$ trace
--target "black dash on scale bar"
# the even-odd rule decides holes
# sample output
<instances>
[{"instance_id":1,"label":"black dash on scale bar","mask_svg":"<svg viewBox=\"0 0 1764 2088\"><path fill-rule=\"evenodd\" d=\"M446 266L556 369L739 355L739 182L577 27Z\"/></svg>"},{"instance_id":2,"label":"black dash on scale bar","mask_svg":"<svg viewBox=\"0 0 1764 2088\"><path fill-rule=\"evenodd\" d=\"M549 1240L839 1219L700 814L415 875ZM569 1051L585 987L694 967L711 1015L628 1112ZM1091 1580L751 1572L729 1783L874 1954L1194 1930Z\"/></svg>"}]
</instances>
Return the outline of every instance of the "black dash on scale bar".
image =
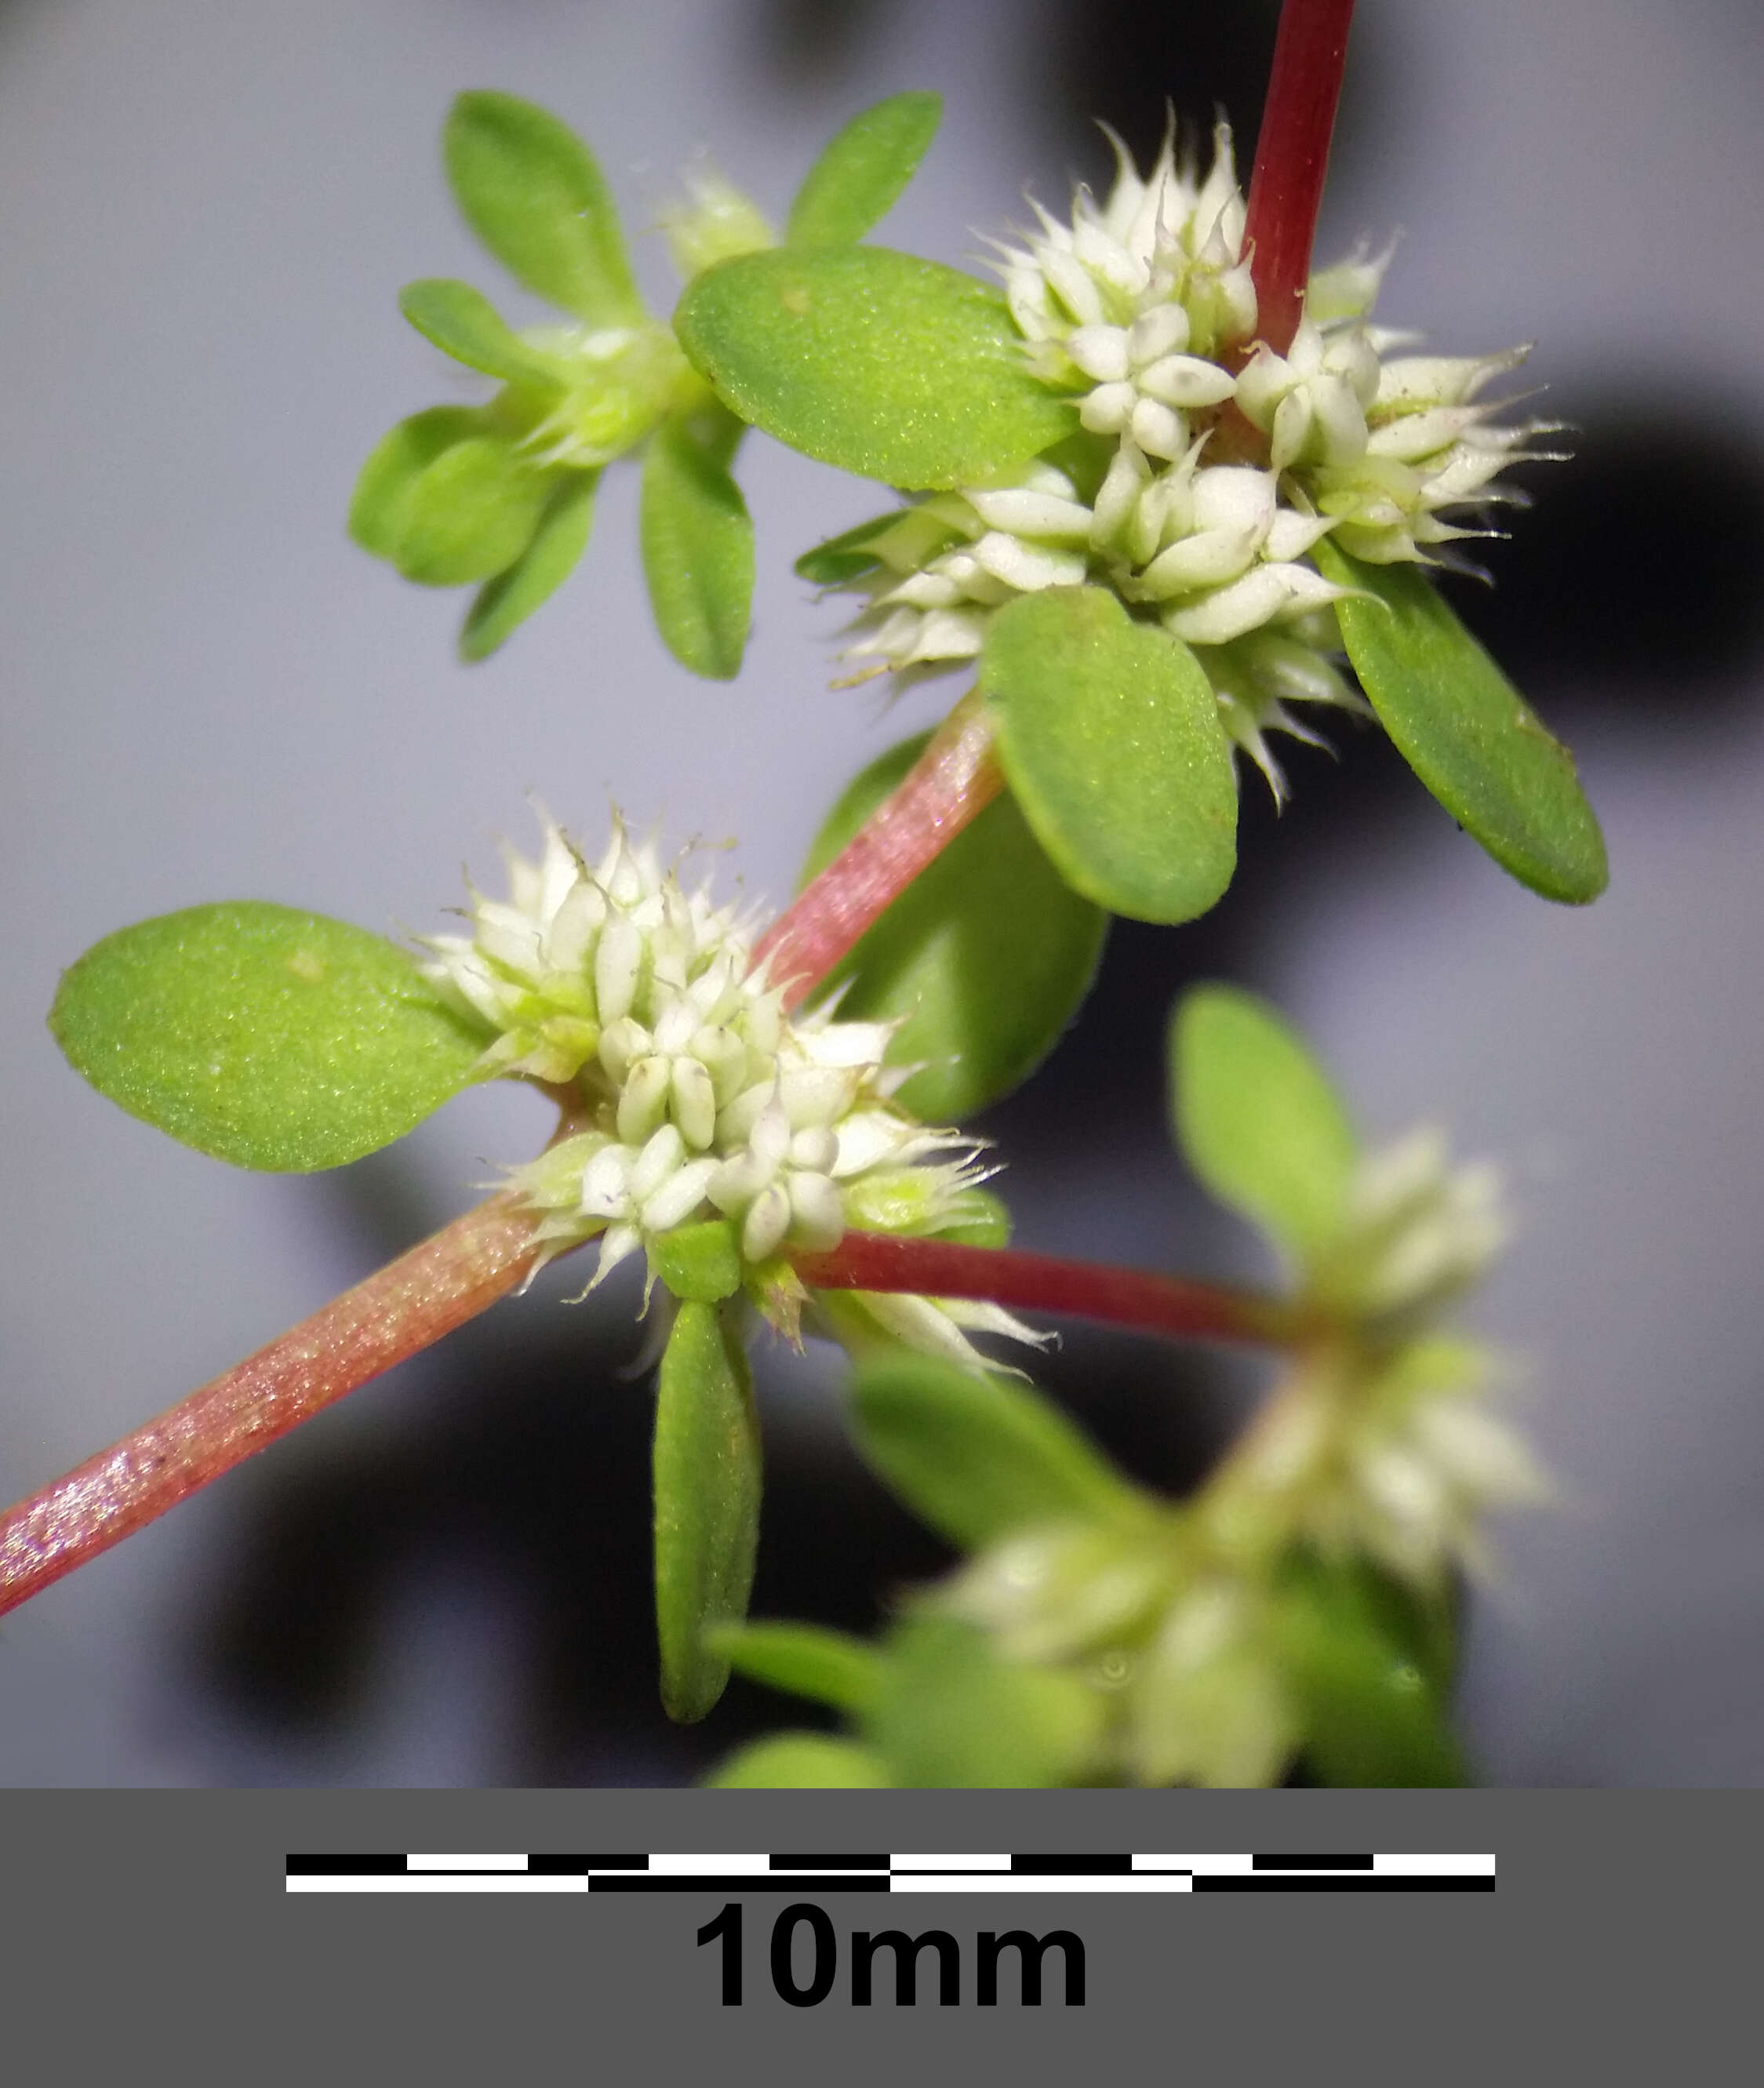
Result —
<instances>
[{"instance_id":1,"label":"black dash on scale bar","mask_svg":"<svg viewBox=\"0 0 1764 2088\"><path fill-rule=\"evenodd\" d=\"M1256 1872L1325 1871L1372 1871L1375 1859L1370 1854L1338 1855L1307 1853L1304 1854L1270 1855L1256 1854L1252 1856L1252 1868Z\"/></svg>"}]
</instances>

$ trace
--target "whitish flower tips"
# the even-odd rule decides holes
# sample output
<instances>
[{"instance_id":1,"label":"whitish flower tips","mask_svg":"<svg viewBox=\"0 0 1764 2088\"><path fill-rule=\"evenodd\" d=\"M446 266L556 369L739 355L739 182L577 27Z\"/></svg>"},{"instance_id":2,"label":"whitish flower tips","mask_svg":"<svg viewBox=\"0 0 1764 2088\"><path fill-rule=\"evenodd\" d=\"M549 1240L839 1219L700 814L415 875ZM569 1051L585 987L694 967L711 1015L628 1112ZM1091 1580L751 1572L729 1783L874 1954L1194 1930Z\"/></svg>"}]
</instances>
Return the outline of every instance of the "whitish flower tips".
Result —
<instances>
[{"instance_id":1,"label":"whitish flower tips","mask_svg":"<svg viewBox=\"0 0 1764 2088\"><path fill-rule=\"evenodd\" d=\"M618 1262L684 1224L724 1218L732 1225L744 1262L756 1272L788 1252L830 1252L851 1224L876 1231L932 1232L978 1177L972 1140L918 1123L891 1099L902 1072L884 1063L897 1025L888 1021L841 1022L825 1010L794 1019L784 1014L780 991L750 960L753 926L662 867L653 845L633 845L620 824L593 870L547 819L538 861L507 854L508 898L471 897L472 935L430 939L423 970L452 1005L486 1034L481 1070L567 1086L589 1127L512 1174L512 1183L542 1217L537 1234L548 1255L600 1239L599 1281ZM962 1329L972 1316L907 1299L903 1318L936 1352L979 1363Z\"/></svg>"},{"instance_id":2,"label":"whitish flower tips","mask_svg":"<svg viewBox=\"0 0 1764 2088\"><path fill-rule=\"evenodd\" d=\"M865 545L876 563L843 584L866 597L847 650L862 665L852 682L884 671L914 677L964 665L982 652L992 618L1021 594L1082 583L1105 587L1211 661L1264 632L1302 644L1310 665L1284 687L1238 661L1214 684L1227 733L1283 796L1285 784L1267 743L1274 730L1313 738L1284 706L1294 700L1361 706L1335 670L1339 640L1328 609L1341 596L1311 563L1323 535L1363 560L1462 563L1450 546L1482 529L1480 509L1517 497L1496 481L1508 464L1549 456L1543 422L1493 425L1484 389L1524 358L1523 349L1466 358L1409 353L1415 336L1372 323L1370 312L1391 254L1364 252L1311 276L1303 318L1283 355L1256 338L1257 306L1229 130L1219 126L1206 175L1169 139L1144 176L1112 131L1116 177L1102 201L1080 186L1064 221L1034 203L1035 229L995 247L1009 309L1032 374L1073 404L1094 454L1075 473L1093 498L1044 460L1011 481L923 498ZM1231 460L1260 438L1259 472ZM1231 481L1259 481L1253 503Z\"/></svg>"}]
</instances>

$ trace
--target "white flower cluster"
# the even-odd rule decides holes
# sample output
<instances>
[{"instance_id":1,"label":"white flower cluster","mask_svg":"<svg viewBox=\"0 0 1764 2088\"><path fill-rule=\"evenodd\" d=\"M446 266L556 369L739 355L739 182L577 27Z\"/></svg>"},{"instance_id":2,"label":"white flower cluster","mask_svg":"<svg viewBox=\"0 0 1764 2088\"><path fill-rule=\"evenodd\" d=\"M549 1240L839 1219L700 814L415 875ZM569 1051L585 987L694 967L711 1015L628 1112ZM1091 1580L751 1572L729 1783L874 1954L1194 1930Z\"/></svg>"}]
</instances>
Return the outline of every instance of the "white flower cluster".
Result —
<instances>
[{"instance_id":1,"label":"white flower cluster","mask_svg":"<svg viewBox=\"0 0 1764 2088\"><path fill-rule=\"evenodd\" d=\"M935 670L978 654L992 613L1017 593L1089 581L1106 585L1200 652L1220 699L1227 731L1284 794L1265 735L1278 728L1308 738L1283 708L1293 700L1361 707L1329 657L1338 646L1330 606L1345 591L1325 580L1306 556L1325 534L1363 560L1449 562L1453 540L1485 533L1446 519L1449 511L1518 497L1492 481L1548 424L1490 425L1483 388L1522 359L1523 349L1479 357L1385 357L1410 339L1367 323L1387 258L1358 258L1312 276L1304 318L1284 356L1254 340L1257 314L1229 130L1221 124L1205 180L1167 143L1149 177L1141 177L1116 139L1117 178L1105 203L1078 190L1068 225L1036 207L1040 230L1000 252L1008 301L1035 374L1076 400L1082 428L1114 443L1088 488L1044 460L1005 482L928 497L863 541L876 565L848 584L869 595L850 652L879 671ZM1266 439L1266 467L1219 459L1221 415L1230 413L1241 438ZM1262 632L1286 641L1272 650L1240 644Z\"/></svg>"},{"instance_id":2,"label":"white flower cluster","mask_svg":"<svg viewBox=\"0 0 1764 2088\"><path fill-rule=\"evenodd\" d=\"M1341 1239L1310 1273L1309 1295L1358 1330L1353 1350L1320 1354L1247 1443L1239 1465L1244 1499L1258 1498L1325 1549L1361 1549L1418 1582L1434 1578L1455 1558L1475 1559L1477 1519L1486 1510L1539 1500L1547 1489L1522 1440L1488 1411L1486 1394L1493 1368L1480 1346L1427 1332L1432 1317L1478 1277L1509 1235L1496 1170L1486 1162L1451 1168L1442 1134L1426 1127L1361 1161Z\"/></svg>"},{"instance_id":3,"label":"white flower cluster","mask_svg":"<svg viewBox=\"0 0 1764 2088\"><path fill-rule=\"evenodd\" d=\"M482 1069L576 1089L588 1124L512 1176L544 1217L538 1234L553 1254L598 1237L601 1261L596 1279L658 1235L700 1218L730 1220L745 1268L763 1272L789 1250L830 1251L847 1228L930 1233L957 1217L982 1176L973 1140L917 1123L893 1097L911 1070L884 1063L893 1025L786 1014L782 990L750 964L752 924L662 868L653 845L633 845L621 826L593 869L549 819L537 862L507 850L509 897L497 901L472 892L469 934L429 938L424 972L452 1005L487 1032ZM916 1299L866 1299L872 1319L898 1319L901 1337L972 1361L961 1325L1018 1333L1007 1316Z\"/></svg>"}]
</instances>

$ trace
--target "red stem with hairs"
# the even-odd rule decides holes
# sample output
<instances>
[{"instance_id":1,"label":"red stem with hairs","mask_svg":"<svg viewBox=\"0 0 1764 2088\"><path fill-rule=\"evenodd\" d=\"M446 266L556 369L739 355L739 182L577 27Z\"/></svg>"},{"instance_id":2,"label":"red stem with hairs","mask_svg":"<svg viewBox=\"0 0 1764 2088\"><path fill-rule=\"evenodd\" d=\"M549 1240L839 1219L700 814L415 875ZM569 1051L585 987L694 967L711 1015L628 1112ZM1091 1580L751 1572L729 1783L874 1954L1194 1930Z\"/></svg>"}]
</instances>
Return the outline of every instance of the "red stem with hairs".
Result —
<instances>
[{"instance_id":1,"label":"red stem with hairs","mask_svg":"<svg viewBox=\"0 0 1764 2088\"><path fill-rule=\"evenodd\" d=\"M976 691L963 699L937 730L917 764L838 856L808 884L756 945L755 963L767 963L772 978L786 983L786 1007L794 1008L806 999L882 914L1003 789L1003 777L994 755L991 725Z\"/></svg>"},{"instance_id":2,"label":"red stem with hairs","mask_svg":"<svg viewBox=\"0 0 1764 2088\"><path fill-rule=\"evenodd\" d=\"M935 1239L848 1232L837 1247L824 1254L793 1257L797 1273L810 1287L893 1292L983 1300L1038 1313L1088 1319L1188 1340L1282 1346L1299 1344L1320 1330L1313 1316L1275 1299L1158 1274L1009 1249L988 1248Z\"/></svg>"},{"instance_id":3,"label":"red stem with hairs","mask_svg":"<svg viewBox=\"0 0 1764 2088\"><path fill-rule=\"evenodd\" d=\"M266 1346L0 1518L0 1613L3 1613L134 1532L343 1396L482 1311L520 1282L535 1263L534 1217L507 1193L482 1204Z\"/></svg>"}]
</instances>

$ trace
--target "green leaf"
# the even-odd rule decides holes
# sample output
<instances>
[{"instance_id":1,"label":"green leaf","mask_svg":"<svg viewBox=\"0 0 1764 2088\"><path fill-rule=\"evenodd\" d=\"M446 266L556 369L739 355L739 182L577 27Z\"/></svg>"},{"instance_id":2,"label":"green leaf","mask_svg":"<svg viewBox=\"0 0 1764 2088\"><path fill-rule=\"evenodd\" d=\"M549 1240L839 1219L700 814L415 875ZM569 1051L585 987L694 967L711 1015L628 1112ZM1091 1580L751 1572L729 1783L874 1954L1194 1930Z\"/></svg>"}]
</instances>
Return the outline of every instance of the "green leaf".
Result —
<instances>
[{"instance_id":1,"label":"green leaf","mask_svg":"<svg viewBox=\"0 0 1764 2088\"><path fill-rule=\"evenodd\" d=\"M462 212L480 239L525 287L594 327L633 326L644 316L610 195L593 157L567 126L538 106L507 94L480 90L460 95L450 112L443 138L447 171Z\"/></svg>"},{"instance_id":2,"label":"green leaf","mask_svg":"<svg viewBox=\"0 0 1764 2088\"><path fill-rule=\"evenodd\" d=\"M1014 1788L1060 1786L1080 1779L1092 1764L1101 1736L1104 1709L1098 1694L1073 1674L1009 1663L997 1658L982 1633L953 1619L925 1618L911 1620L893 1634L877 1697L864 1722L867 1735L888 1765L893 1784L911 1788Z\"/></svg>"},{"instance_id":3,"label":"green leaf","mask_svg":"<svg viewBox=\"0 0 1764 2088\"><path fill-rule=\"evenodd\" d=\"M1609 879L1605 847L1597 820L1579 785L1572 755L1547 730L1419 571L1408 564L1373 565L1355 558L1324 539L1312 554L1330 580L1365 591L1372 600L1347 598L1335 605L1344 643L1364 689L1398 751L1443 807L1514 877L1547 898L1573 905L1590 902L1603 891Z\"/></svg>"},{"instance_id":4,"label":"green leaf","mask_svg":"<svg viewBox=\"0 0 1764 2088\"><path fill-rule=\"evenodd\" d=\"M852 1384L852 1424L862 1455L925 1522L965 1550L973 1550L1028 1525L1061 1521L1098 1520L1138 1528L1145 1513L1142 1500L1050 1402L1025 1387L903 1352L860 1363Z\"/></svg>"},{"instance_id":5,"label":"green leaf","mask_svg":"<svg viewBox=\"0 0 1764 2088\"><path fill-rule=\"evenodd\" d=\"M542 387L556 387L566 380L556 362L524 343L510 329L482 293L466 283L447 279L425 279L407 285L399 296L400 310L409 323L439 349L462 364L507 382Z\"/></svg>"},{"instance_id":6,"label":"green leaf","mask_svg":"<svg viewBox=\"0 0 1764 2088\"><path fill-rule=\"evenodd\" d=\"M901 1020L891 1054L900 1063L924 1062L901 1092L905 1105L927 1121L963 1120L1017 1086L1049 1053L1077 1012L1095 975L1108 921L1102 911L1072 890L1049 862L1015 803L1007 794L987 807L902 893L828 978L828 990L850 982L840 1008L842 1018ZM830 862L910 770L930 738L926 734L898 745L871 764L846 789L816 839L803 871L804 883Z\"/></svg>"},{"instance_id":7,"label":"green leaf","mask_svg":"<svg viewBox=\"0 0 1764 2088\"><path fill-rule=\"evenodd\" d=\"M715 1634L715 1644L740 1673L773 1688L824 1703L849 1712L860 1713L874 1701L880 1679L881 1658L872 1645L849 1634L804 1624L749 1622L739 1627L726 1627Z\"/></svg>"},{"instance_id":8,"label":"green leaf","mask_svg":"<svg viewBox=\"0 0 1764 2088\"><path fill-rule=\"evenodd\" d=\"M521 557L536 534L554 486L553 474L526 464L506 435L482 435L454 442L408 481L397 506L403 531L387 554L407 580L441 587L484 580L503 571Z\"/></svg>"},{"instance_id":9,"label":"green leaf","mask_svg":"<svg viewBox=\"0 0 1764 2088\"><path fill-rule=\"evenodd\" d=\"M850 242L861 239L892 207L914 173L937 130L941 112L941 96L916 91L889 97L860 113L832 138L804 180L791 207L786 239L793 246L808 246Z\"/></svg>"},{"instance_id":10,"label":"green leaf","mask_svg":"<svg viewBox=\"0 0 1764 2088\"><path fill-rule=\"evenodd\" d=\"M370 453L358 478L349 513L348 528L353 541L373 554L396 563L409 527L412 490L424 472L448 450L469 439L495 432L484 409L443 406L412 415L392 427Z\"/></svg>"},{"instance_id":11,"label":"green leaf","mask_svg":"<svg viewBox=\"0 0 1764 2088\"><path fill-rule=\"evenodd\" d=\"M754 533L745 502L727 467L743 426L725 408L715 406L665 422L649 444L643 470L640 520L641 552L655 620L665 642L681 664L706 678L730 679L739 671L749 627L754 572Z\"/></svg>"},{"instance_id":12,"label":"green leaf","mask_svg":"<svg viewBox=\"0 0 1764 2088\"><path fill-rule=\"evenodd\" d=\"M662 1701L670 1718L688 1722L701 1718L714 1706L727 1682L730 1661L706 1644L707 1632L743 1619L754 1572L761 1489L760 1440L747 1360L734 1325L713 1305L689 1301L680 1306L661 1365L653 1453L656 1598Z\"/></svg>"},{"instance_id":13,"label":"green leaf","mask_svg":"<svg viewBox=\"0 0 1764 2088\"><path fill-rule=\"evenodd\" d=\"M733 1295L741 1286L744 1267L739 1245L739 1226L734 1220L717 1218L683 1226L651 1239L647 1247L650 1273L679 1299L713 1304Z\"/></svg>"},{"instance_id":14,"label":"green leaf","mask_svg":"<svg viewBox=\"0 0 1764 2088\"><path fill-rule=\"evenodd\" d=\"M461 631L458 648L463 660L477 661L493 653L567 579L584 552L591 528L599 471L561 471L528 547L513 564L480 587Z\"/></svg>"},{"instance_id":15,"label":"green leaf","mask_svg":"<svg viewBox=\"0 0 1764 2088\"><path fill-rule=\"evenodd\" d=\"M926 489L967 485L1030 459L1072 428L1073 411L1029 374L1008 306L991 287L957 271L880 247L841 246L776 250L742 256L708 270L687 289L674 319L684 351L738 415L791 447L843 469L906 488Z\"/></svg>"},{"instance_id":16,"label":"green leaf","mask_svg":"<svg viewBox=\"0 0 1764 2088\"><path fill-rule=\"evenodd\" d=\"M1429 1607L1415 1594L1359 1561L1326 1564L1304 1556L1291 1564L1278 1600L1275 1629L1283 1671L1299 1703L1305 1729L1304 1764L1325 1784L1351 1787L1459 1786L1467 1781L1465 1763L1449 1722L1450 1620L1440 1604Z\"/></svg>"},{"instance_id":17,"label":"green leaf","mask_svg":"<svg viewBox=\"0 0 1764 2088\"><path fill-rule=\"evenodd\" d=\"M1188 649L1154 627L1134 623L1110 592L1085 586L1024 595L1003 609L990 627L980 662L980 687L996 724L1000 759L1030 828L1075 890L1118 914L1162 924L1184 922L1206 911L1227 888L1235 863L1236 789L1231 755L1210 683Z\"/></svg>"},{"instance_id":18,"label":"green leaf","mask_svg":"<svg viewBox=\"0 0 1764 2088\"><path fill-rule=\"evenodd\" d=\"M1330 1246L1341 1226L1359 1145L1343 1105L1324 1071L1298 1035L1265 1001L1238 988L1215 984L1193 989L1179 1003L1172 1016L1168 1041L1171 1112L1175 1136L1194 1173L1216 1198L1269 1231L1303 1265Z\"/></svg>"},{"instance_id":19,"label":"green leaf","mask_svg":"<svg viewBox=\"0 0 1764 2088\"><path fill-rule=\"evenodd\" d=\"M803 580L819 587L839 587L875 569L881 561L865 547L901 520L903 511L897 507L823 541L796 559L792 570Z\"/></svg>"},{"instance_id":20,"label":"green leaf","mask_svg":"<svg viewBox=\"0 0 1764 2088\"><path fill-rule=\"evenodd\" d=\"M408 954L380 936L335 920L266 902L204 905L152 918L105 937L64 973L49 1024L70 1063L112 1102L185 1144L240 1166L303 1173L338 1166L392 1143L469 1083L486 1039L443 1007Z\"/></svg>"},{"instance_id":21,"label":"green leaf","mask_svg":"<svg viewBox=\"0 0 1764 2088\"><path fill-rule=\"evenodd\" d=\"M785 1732L752 1743L728 1758L705 1782L709 1787L782 1789L848 1788L886 1788L890 1784L885 1764L871 1752L850 1743L809 1732Z\"/></svg>"}]
</instances>

